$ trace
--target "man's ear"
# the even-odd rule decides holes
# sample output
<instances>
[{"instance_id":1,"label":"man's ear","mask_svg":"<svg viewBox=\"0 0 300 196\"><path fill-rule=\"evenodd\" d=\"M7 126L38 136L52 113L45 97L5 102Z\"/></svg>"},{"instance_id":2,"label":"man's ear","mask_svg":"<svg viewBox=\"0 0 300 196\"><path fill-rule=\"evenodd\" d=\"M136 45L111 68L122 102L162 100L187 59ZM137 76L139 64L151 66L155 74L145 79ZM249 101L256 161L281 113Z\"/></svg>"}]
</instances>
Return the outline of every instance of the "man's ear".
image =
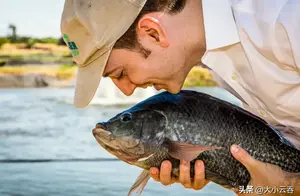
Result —
<instances>
[{"instance_id":1,"label":"man's ear","mask_svg":"<svg viewBox=\"0 0 300 196\"><path fill-rule=\"evenodd\" d=\"M153 17L149 16L144 16L139 20L137 28L137 32L138 36L143 37L148 37L156 44L158 44L163 47L168 47L169 45L169 41L165 31L162 25L159 20Z\"/></svg>"}]
</instances>

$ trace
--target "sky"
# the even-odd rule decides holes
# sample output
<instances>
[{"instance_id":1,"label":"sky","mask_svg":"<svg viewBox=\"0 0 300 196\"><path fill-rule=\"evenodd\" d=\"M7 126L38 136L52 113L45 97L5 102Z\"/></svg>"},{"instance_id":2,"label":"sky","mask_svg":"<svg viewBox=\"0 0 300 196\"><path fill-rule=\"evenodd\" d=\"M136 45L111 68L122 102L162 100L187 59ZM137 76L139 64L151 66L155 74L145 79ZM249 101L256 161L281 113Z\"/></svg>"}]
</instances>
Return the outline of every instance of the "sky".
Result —
<instances>
[{"instance_id":1,"label":"sky","mask_svg":"<svg viewBox=\"0 0 300 196\"><path fill-rule=\"evenodd\" d=\"M64 4L64 0L0 0L0 36L6 36L12 34L8 27L10 23L14 24L17 28L17 35L22 36L29 36L41 38L44 37L60 37L60 20Z\"/></svg>"}]
</instances>

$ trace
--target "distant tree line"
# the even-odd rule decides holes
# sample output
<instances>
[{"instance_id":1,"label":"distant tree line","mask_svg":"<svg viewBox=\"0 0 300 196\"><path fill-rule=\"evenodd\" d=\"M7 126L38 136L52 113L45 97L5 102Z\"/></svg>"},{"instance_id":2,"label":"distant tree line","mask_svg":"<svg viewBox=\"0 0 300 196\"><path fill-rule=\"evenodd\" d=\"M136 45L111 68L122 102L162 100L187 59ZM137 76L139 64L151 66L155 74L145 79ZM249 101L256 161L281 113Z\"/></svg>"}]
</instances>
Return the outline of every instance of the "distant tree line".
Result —
<instances>
[{"instance_id":1,"label":"distant tree line","mask_svg":"<svg viewBox=\"0 0 300 196\"><path fill-rule=\"evenodd\" d=\"M22 43L26 44L27 48L31 48L35 43L48 43L60 45L66 45L62 37L59 38L59 39L51 37L41 38L37 38L22 36L18 36L17 33L17 29L15 25L11 24L10 24L8 28L11 30L11 34L5 37L0 37L0 48L6 43Z\"/></svg>"}]
</instances>

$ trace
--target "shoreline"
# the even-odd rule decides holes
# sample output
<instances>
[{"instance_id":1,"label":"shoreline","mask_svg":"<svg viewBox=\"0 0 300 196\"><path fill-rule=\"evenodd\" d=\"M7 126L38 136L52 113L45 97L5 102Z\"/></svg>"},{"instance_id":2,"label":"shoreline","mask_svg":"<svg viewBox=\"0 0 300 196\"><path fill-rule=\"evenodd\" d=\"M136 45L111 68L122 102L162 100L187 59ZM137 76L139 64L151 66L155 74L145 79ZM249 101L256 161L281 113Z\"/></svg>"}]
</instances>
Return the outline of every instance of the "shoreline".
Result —
<instances>
[{"instance_id":1,"label":"shoreline","mask_svg":"<svg viewBox=\"0 0 300 196\"><path fill-rule=\"evenodd\" d=\"M51 87L57 87L61 88L74 87L75 83L74 79L70 80L61 80L56 77L43 74L27 73L29 74L18 75L4 74L0 74L0 88L6 89L9 88L32 88Z\"/></svg>"},{"instance_id":2,"label":"shoreline","mask_svg":"<svg viewBox=\"0 0 300 196\"><path fill-rule=\"evenodd\" d=\"M60 87L62 88L67 87L71 87L75 86L76 66L70 65L41 65L37 65L23 66L8 66L0 67L0 88L29 88L52 87Z\"/></svg>"}]
</instances>

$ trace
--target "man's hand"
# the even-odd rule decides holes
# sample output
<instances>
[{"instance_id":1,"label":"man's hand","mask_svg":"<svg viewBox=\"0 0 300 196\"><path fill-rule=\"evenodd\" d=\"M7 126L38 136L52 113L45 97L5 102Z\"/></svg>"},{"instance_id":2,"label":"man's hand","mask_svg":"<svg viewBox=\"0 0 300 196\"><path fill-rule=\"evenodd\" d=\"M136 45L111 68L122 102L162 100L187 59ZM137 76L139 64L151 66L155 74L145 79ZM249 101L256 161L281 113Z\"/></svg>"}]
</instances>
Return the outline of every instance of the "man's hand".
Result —
<instances>
[{"instance_id":1,"label":"man's hand","mask_svg":"<svg viewBox=\"0 0 300 196\"><path fill-rule=\"evenodd\" d=\"M249 172L251 176L251 181L250 179L249 185L253 186L254 188L259 186L265 189L268 187L275 187L280 188L280 186L284 186L285 188L288 186L293 186L294 192L295 193L291 194L286 193L281 195L300 195L300 173L291 173L283 171L280 167L270 164L266 163L256 160L249 155L246 151L238 146L234 145L231 148L231 152L234 157L246 167ZM273 193L269 193L269 195L277 195ZM249 194L239 194L242 195L251 195ZM257 193L252 195L258 195ZM263 194L266 195L268 194Z\"/></svg>"},{"instance_id":2,"label":"man's hand","mask_svg":"<svg viewBox=\"0 0 300 196\"><path fill-rule=\"evenodd\" d=\"M176 182L181 184L186 188L191 188L197 190L199 190L203 188L209 181L205 180L204 168L204 164L202 160L197 160L195 163L195 173L193 182L191 182L190 173L190 162L185 161L181 161L180 164L180 170L179 179L174 179L176 178L171 177L171 172L172 166L170 161L164 161L161 165L161 169L153 168L150 169L150 174L152 178L156 181L160 181L163 185L170 185Z\"/></svg>"},{"instance_id":3,"label":"man's hand","mask_svg":"<svg viewBox=\"0 0 300 196\"><path fill-rule=\"evenodd\" d=\"M275 187L279 188L281 186L293 186L294 194L286 194L289 195L300 195L300 173L289 173L284 171L279 167L275 165L264 163L253 158L244 150L238 146L232 144L231 151L232 155L247 168L251 176L251 179L249 185L253 186L254 188L258 186L265 188L268 187ZM164 185L170 185L176 182L180 183L186 188L191 188L197 190L202 189L209 181L205 179L204 170L204 165L202 161L198 160L195 165L195 173L194 182L192 183L190 179L190 163L185 161L181 161L180 166L180 175L179 179L171 178L171 170L172 166L169 161L164 161L161 166L160 173L158 168L150 168L150 174L153 179L160 182ZM234 191L239 195L238 189ZM241 195L245 195L250 196L250 194L240 194ZM269 195L275 195L274 193Z\"/></svg>"}]
</instances>

